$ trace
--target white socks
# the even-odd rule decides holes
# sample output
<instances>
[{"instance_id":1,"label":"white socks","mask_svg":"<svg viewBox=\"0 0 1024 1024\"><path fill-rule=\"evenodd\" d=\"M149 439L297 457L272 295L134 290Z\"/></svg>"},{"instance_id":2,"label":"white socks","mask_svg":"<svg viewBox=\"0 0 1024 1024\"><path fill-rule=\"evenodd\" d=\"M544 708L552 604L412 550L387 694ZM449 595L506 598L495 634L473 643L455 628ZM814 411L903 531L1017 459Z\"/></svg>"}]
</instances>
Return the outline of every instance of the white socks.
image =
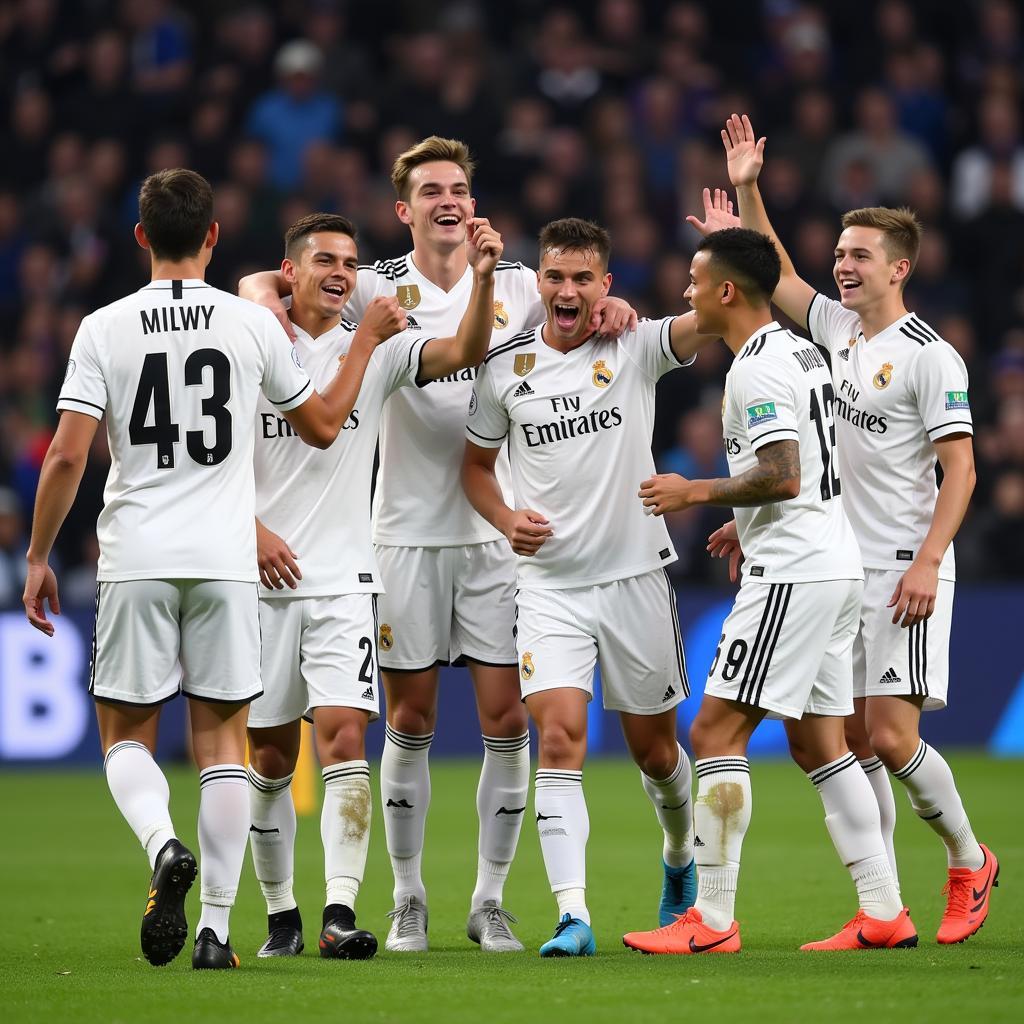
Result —
<instances>
[{"instance_id":1,"label":"white socks","mask_svg":"<svg viewBox=\"0 0 1024 1024\"><path fill-rule=\"evenodd\" d=\"M169 787L164 775L147 748L137 741L123 741L112 745L104 760L104 770L110 791L117 806L145 849L151 869L161 848L176 835L169 814Z\"/></svg>"},{"instance_id":2,"label":"white socks","mask_svg":"<svg viewBox=\"0 0 1024 1024\"><path fill-rule=\"evenodd\" d=\"M266 902L268 915L296 908L296 902L293 893L294 845L296 830L296 817L290 786L294 772L281 779L270 779L262 776L250 765L247 771L251 822L249 836L255 872Z\"/></svg>"},{"instance_id":3,"label":"white socks","mask_svg":"<svg viewBox=\"0 0 1024 1024\"><path fill-rule=\"evenodd\" d=\"M841 757L807 774L818 791L825 809L825 822L841 861L849 870L857 889L860 907L868 916L882 920L892 920L902 912L902 903L882 837L877 803L869 783L854 754L848 752Z\"/></svg>"},{"instance_id":4,"label":"white socks","mask_svg":"<svg viewBox=\"0 0 1024 1024\"><path fill-rule=\"evenodd\" d=\"M750 822L752 802L748 759L744 756L731 756L697 759L695 765L698 782L698 791L694 806L695 852L698 880L698 897L695 905L707 926L719 931L728 930L735 918L734 908L743 838Z\"/></svg>"},{"instance_id":5,"label":"white socks","mask_svg":"<svg viewBox=\"0 0 1024 1024\"><path fill-rule=\"evenodd\" d=\"M321 820L321 833L325 855L326 905L342 904L354 910L356 897L363 878L369 841L372 806L368 764L366 760L350 760L325 767L322 771L325 789Z\"/></svg>"},{"instance_id":6,"label":"white socks","mask_svg":"<svg viewBox=\"0 0 1024 1024\"><path fill-rule=\"evenodd\" d=\"M471 909L477 909L489 898L502 903L503 888L514 856L526 810L530 768L529 733L517 737L505 738L483 736L484 755L476 799L479 822L478 870L476 884L471 901Z\"/></svg>"},{"instance_id":7,"label":"white socks","mask_svg":"<svg viewBox=\"0 0 1024 1024\"><path fill-rule=\"evenodd\" d=\"M940 754L921 740L917 750L908 763L893 774L906 788L915 813L929 824L946 845L948 866L978 870L984 862L984 855L973 834L950 768Z\"/></svg>"},{"instance_id":8,"label":"white socks","mask_svg":"<svg viewBox=\"0 0 1024 1024\"><path fill-rule=\"evenodd\" d=\"M896 823L896 806L890 781L883 762L876 756L858 761L864 772L873 791L879 811L881 832L883 841L895 884L899 888L898 870L894 845L894 834Z\"/></svg>"},{"instance_id":9,"label":"white socks","mask_svg":"<svg viewBox=\"0 0 1024 1024\"><path fill-rule=\"evenodd\" d=\"M239 764L213 765L200 771L200 803L198 828L200 852L200 872L202 912L197 928L197 934L205 927L213 928L219 942L228 942L228 915L235 900L244 857L250 822L248 780L245 768Z\"/></svg>"},{"instance_id":10,"label":"white socks","mask_svg":"<svg viewBox=\"0 0 1024 1024\"><path fill-rule=\"evenodd\" d=\"M535 809L542 854L549 883L558 903L559 915L567 913L590 924L590 917L585 900L586 872L585 859L586 845L589 834L589 818L582 786L582 771L537 769L535 785Z\"/></svg>"},{"instance_id":11,"label":"white socks","mask_svg":"<svg viewBox=\"0 0 1024 1024\"><path fill-rule=\"evenodd\" d=\"M671 775L665 780L655 780L641 772L642 784L655 809L656 814L664 832L663 856L665 864L672 868L686 867L693 859L693 843L690 763L685 752L680 745L678 763Z\"/></svg>"},{"instance_id":12,"label":"white socks","mask_svg":"<svg viewBox=\"0 0 1024 1024\"><path fill-rule=\"evenodd\" d=\"M381 799L387 846L395 879L394 898L396 905L409 894L425 902L426 896L421 873L421 865L426 817L430 799L430 782L428 760L433 733L418 736L401 733L386 725L385 740L381 762Z\"/></svg>"}]
</instances>

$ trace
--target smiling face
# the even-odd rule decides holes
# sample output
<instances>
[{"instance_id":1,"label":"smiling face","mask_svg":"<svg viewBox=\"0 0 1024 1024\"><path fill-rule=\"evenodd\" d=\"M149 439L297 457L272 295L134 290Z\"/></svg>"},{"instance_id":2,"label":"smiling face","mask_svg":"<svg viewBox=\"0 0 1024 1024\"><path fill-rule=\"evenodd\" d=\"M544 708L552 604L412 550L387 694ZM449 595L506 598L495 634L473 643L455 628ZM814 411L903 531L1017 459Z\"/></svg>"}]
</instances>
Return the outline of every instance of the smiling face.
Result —
<instances>
[{"instance_id":1,"label":"smiling face","mask_svg":"<svg viewBox=\"0 0 1024 1024\"><path fill-rule=\"evenodd\" d=\"M475 201L470 194L470 187L464 170L454 162L439 160L419 164L409 174L406 188L407 199L396 201L396 211L400 220L410 226L415 246L429 245L449 250L466 243L466 221L474 215Z\"/></svg>"},{"instance_id":2,"label":"smiling face","mask_svg":"<svg viewBox=\"0 0 1024 1024\"><path fill-rule=\"evenodd\" d=\"M697 251L691 261L689 275L689 285L685 292L684 297L697 314L697 329L698 333L718 334L723 312L722 299L722 282L719 275L713 272L711 254L705 251Z\"/></svg>"},{"instance_id":3,"label":"smiling face","mask_svg":"<svg viewBox=\"0 0 1024 1024\"><path fill-rule=\"evenodd\" d=\"M611 278L595 250L549 248L542 254L538 279L539 291L547 313L547 338L564 346L580 342L591 333L589 324L594 305L609 292Z\"/></svg>"},{"instance_id":4,"label":"smiling face","mask_svg":"<svg viewBox=\"0 0 1024 1024\"><path fill-rule=\"evenodd\" d=\"M885 233L874 227L852 226L844 229L836 245L833 276L837 284L842 305L850 310L860 310L884 300L891 295L893 289L899 290L908 277L911 268L909 259L892 257L885 249Z\"/></svg>"},{"instance_id":5,"label":"smiling face","mask_svg":"<svg viewBox=\"0 0 1024 1024\"><path fill-rule=\"evenodd\" d=\"M339 316L355 286L358 266L356 243L352 236L339 232L311 232L301 239L301 248L294 258L286 258L282 265L282 274L292 284L293 308L328 320Z\"/></svg>"}]
</instances>

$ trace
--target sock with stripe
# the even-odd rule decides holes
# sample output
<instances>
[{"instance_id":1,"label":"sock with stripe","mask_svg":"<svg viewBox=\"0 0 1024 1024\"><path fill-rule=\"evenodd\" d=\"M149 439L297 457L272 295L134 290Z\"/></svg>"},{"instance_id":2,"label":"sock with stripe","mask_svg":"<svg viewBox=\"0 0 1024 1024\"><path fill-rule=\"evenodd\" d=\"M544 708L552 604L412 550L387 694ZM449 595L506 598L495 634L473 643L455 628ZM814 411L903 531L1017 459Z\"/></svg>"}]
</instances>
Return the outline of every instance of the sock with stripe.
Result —
<instances>
[{"instance_id":1,"label":"sock with stripe","mask_svg":"<svg viewBox=\"0 0 1024 1024\"><path fill-rule=\"evenodd\" d=\"M909 762L893 774L905 787L915 813L930 825L946 845L948 866L978 870L984 862L984 854L974 836L950 768L939 753L921 740L917 750Z\"/></svg>"},{"instance_id":2,"label":"sock with stripe","mask_svg":"<svg viewBox=\"0 0 1024 1024\"><path fill-rule=\"evenodd\" d=\"M169 788L166 778L147 747L136 741L124 741L113 744L104 758L104 770L109 789L118 808L146 851L152 869L157 855L164 845L176 835L169 813Z\"/></svg>"},{"instance_id":3,"label":"sock with stripe","mask_svg":"<svg viewBox=\"0 0 1024 1024\"><path fill-rule=\"evenodd\" d=\"M394 905L411 894L425 903L426 897L421 870L426 817L431 793L428 758L433 733L421 735L404 734L386 725L380 772L381 799L387 847L394 875Z\"/></svg>"},{"instance_id":4,"label":"sock with stripe","mask_svg":"<svg viewBox=\"0 0 1024 1024\"><path fill-rule=\"evenodd\" d=\"M566 912L590 925L590 917L585 898L586 876L586 846L589 835L589 817L582 785L582 771L547 769L538 768L535 779L535 810L542 854L551 890L555 895L560 916Z\"/></svg>"},{"instance_id":5,"label":"sock with stripe","mask_svg":"<svg viewBox=\"0 0 1024 1024\"><path fill-rule=\"evenodd\" d=\"M825 810L825 823L840 859L849 871L857 889L860 908L869 916L881 920L892 920L902 912L902 903L882 838L878 808L871 786L855 755L847 751L843 756L808 773L808 777L817 789Z\"/></svg>"},{"instance_id":6,"label":"sock with stripe","mask_svg":"<svg viewBox=\"0 0 1024 1024\"><path fill-rule=\"evenodd\" d=\"M663 855L664 861L670 868L686 867L693 859L693 832L691 790L691 772L688 758L684 750L678 746L679 760L674 770L669 777L663 780L656 780L641 772L643 787L652 803L664 833Z\"/></svg>"},{"instance_id":7,"label":"sock with stripe","mask_svg":"<svg viewBox=\"0 0 1024 1024\"><path fill-rule=\"evenodd\" d=\"M325 789L321 820L321 833L325 855L326 905L342 904L353 910L366 865L372 808L369 767L367 760L351 760L324 767L322 771Z\"/></svg>"},{"instance_id":8,"label":"sock with stripe","mask_svg":"<svg viewBox=\"0 0 1024 1024\"><path fill-rule=\"evenodd\" d=\"M750 822L752 803L749 764L746 756L731 756L704 758L695 760L698 789L694 805L695 853L698 881L698 897L695 905L708 926L721 932L729 929L735 918L735 902L743 838Z\"/></svg>"},{"instance_id":9,"label":"sock with stripe","mask_svg":"<svg viewBox=\"0 0 1024 1024\"><path fill-rule=\"evenodd\" d=\"M290 787L294 772L280 779L271 779L261 775L250 765L247 770L249 789L250 821L249 838L255 873L266 902L268 915L291 910L297 906L293 893L294 845L296 830L296 815Z\"/></svg>"},{"instance_id":10,"label":"sock with stripe","mask_svg":"<svg viewBox=\"0 0 1024 1024\"><path fill-rule=\"evenodd\" d=\"M501 904L504 886L516 849L527 805L530 769L529 733L517 737L505 738L483 736L484 757L476 798L479 823L478 864L476 884L471 901L471 909L477 909L490 898Z\"/></svg>"},{"instance_id":11,"label":"sock with stripe","mask_svg":"<svg viewBox=\"0 0 1024 1024\"><path fill-rule=\"evenodd\" d=\"M200 800L198 830L200 853L200 884L201 914L197 927L197 935L204 928L211 927L221 943L227 942L230 909L234 904L246 848L250 822L248 779L245 767L240 764L220 764L200 770Z\"/></svg>"},{"instance_id":12,"label":"sock with stripe","mask_svg":"<svg viewBox=\"0 0 1024 1024\"><path fill-rule=\"evenodd\" d=\"M891 783L883 762L875 756L858 760L872 788L879 811L881 832L895 884L899 889L899 878L894 843L894 834L896 823L896 807Z\"/></svg>"}]
</instances>

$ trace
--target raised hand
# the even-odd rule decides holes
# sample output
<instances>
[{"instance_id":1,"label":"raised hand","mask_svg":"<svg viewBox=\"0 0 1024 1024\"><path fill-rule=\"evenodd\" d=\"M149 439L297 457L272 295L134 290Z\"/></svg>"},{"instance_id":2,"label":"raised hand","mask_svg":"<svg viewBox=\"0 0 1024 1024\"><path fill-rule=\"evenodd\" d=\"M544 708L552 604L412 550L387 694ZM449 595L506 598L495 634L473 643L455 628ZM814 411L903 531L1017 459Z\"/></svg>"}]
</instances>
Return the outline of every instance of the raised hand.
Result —
<instances>
[{"instance_id":1,"label":"raised hand","mask_svg":"<svg viewBox=\"0 0 1024 1024\"><path fill-rule=\"evenodd\" d=\"M475 217L467 220L467 257L469 263L477 274L487 275L493 273L503 252L503 244L500 234L492 227L487 219Z\"/></svg>"},{"instance_id":2,"label":"raised hand","mask_svg":"<svg viewBox=\"0 0 1024 1024\"><path fill-rule=\"evenodd\" d=\"M395 296L378 296L368 304L359 326L362 330L375 344L379 344L406 328L408 319Z\"/></svg>"},{"instance_id":3,"label":"raised hand","mask_svg":"<svg viewBox=\"0 0 1024 1024\"><path fill-rule=\"evenodd\" d=\"M734 113L730 117L721 133L727 156L727 169L731 183L736 187L740 187L754 184L757 180L763 165L763 153L766 137L757 139L748 116L745 114L741 117Z\"/></svg>"},{"instance_id":4,"label":"raised hand","mask_svg":"<svg viewBox=\"0 0 1024 1024\"><path fill-rule=\"evenodd\" d=\"M593 306L589 327L595 332L610 338L618 337L628 331L636 331L638 323L638 317L635 309L621 297L605 296L597 301Z\"/></svg>"},{"instance_id":5,"label":"raised hand","mask_svg":"<svg viewBox=\"0 0 1024 1024\"><path fill-rule=\"evenodd\" d=\"M740 218L734 214L733 202L728 199L727 191L717 188L714 191L713 197L710 189L706 187L703 191L703 200L705 220L701 222L695 215L688 215L685 220L703 236L719 230L741 226Z\"/></svg>"}]
</instances>

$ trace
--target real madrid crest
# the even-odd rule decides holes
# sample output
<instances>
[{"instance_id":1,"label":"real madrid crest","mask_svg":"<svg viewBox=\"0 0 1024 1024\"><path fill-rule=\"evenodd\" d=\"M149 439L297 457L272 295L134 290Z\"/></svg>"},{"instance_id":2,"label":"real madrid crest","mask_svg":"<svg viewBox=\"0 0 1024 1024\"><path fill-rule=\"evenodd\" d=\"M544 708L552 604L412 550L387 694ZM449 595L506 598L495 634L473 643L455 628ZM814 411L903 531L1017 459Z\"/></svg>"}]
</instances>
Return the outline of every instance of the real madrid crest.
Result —
<instances>
[{"instance_id":1,"label":"real madrid crest","mask_svg":"<svg viewBox=\"0 0 1024 1024\"><path fill-rule=\"evenodd\" d=\"M885 362L879 372L873 376L872 382L876 389L882 390L888 386L892 379L893 363Z\"/></svg>"},{"instance_id":2,"label":"real madrid crest","mask_svg":"<svg viewBox=\"0 0 1024 1024\"><path fill-rule=\"evenodd\" d=\"M592 378L594 385L600 388L606 388L612 381L614 372L607 368L604 360L597 360L593 365L593 373Z\"/></svg>"},{"instance_id":3,"label":"real madrid crest","mask_svg":"<svg viewBox=\"0 0 1024 1024\"><path fill-rule=\"evenodd\" d=\"M493 325L495 329L502 329L508 326L510 319L508 312L506 311L502 300L495 300L493 304L494 312L494 316Z\"/></svg>"},{"instance_id":4,"label":"real madrid crest","mask_svg":"<svg viewBox=\"0 0 1024 1024\"><path fill-rule=\"evenodd\" d=\"M411 310L417 307L421 300L420 292L417 285L413 284L411 285L401 285L397 287L396 294L400 307L406 310Z\"/></svg>"},{"instance_id":5,"label":"real madrid crest","mask_svg":"<svg viewBox=\"0 0 1024 1024\"><path fill-rule=\"evenodd\" d=\"M532 657L532 652L527 651L523 653L521 661L521 676L523 680L529 680L535 672L535 668Z\"/></svg>"},{"instance_id":6,"label":"real madrid crest","mask_svg":"<svg viewBox=\"0 0 1024 1024\"><path fill-rule=\"evenodd\" d=\"M515 374L521 377L525 377L534 368L536 360L536 353L517 354L514 359L513 370Z\"/></svg>"},{"instance_id":7,"label":"real madrid crest","mask_svg":"<svg viewBox=\"0 0 1024 1024\"><path fill-rule=\"evenodd\" d=\"M381 623L379 629L379 645L382 650L391 650L394 644L394 640L391 626L385 623Z\"/></svg>"}]
</instances>

